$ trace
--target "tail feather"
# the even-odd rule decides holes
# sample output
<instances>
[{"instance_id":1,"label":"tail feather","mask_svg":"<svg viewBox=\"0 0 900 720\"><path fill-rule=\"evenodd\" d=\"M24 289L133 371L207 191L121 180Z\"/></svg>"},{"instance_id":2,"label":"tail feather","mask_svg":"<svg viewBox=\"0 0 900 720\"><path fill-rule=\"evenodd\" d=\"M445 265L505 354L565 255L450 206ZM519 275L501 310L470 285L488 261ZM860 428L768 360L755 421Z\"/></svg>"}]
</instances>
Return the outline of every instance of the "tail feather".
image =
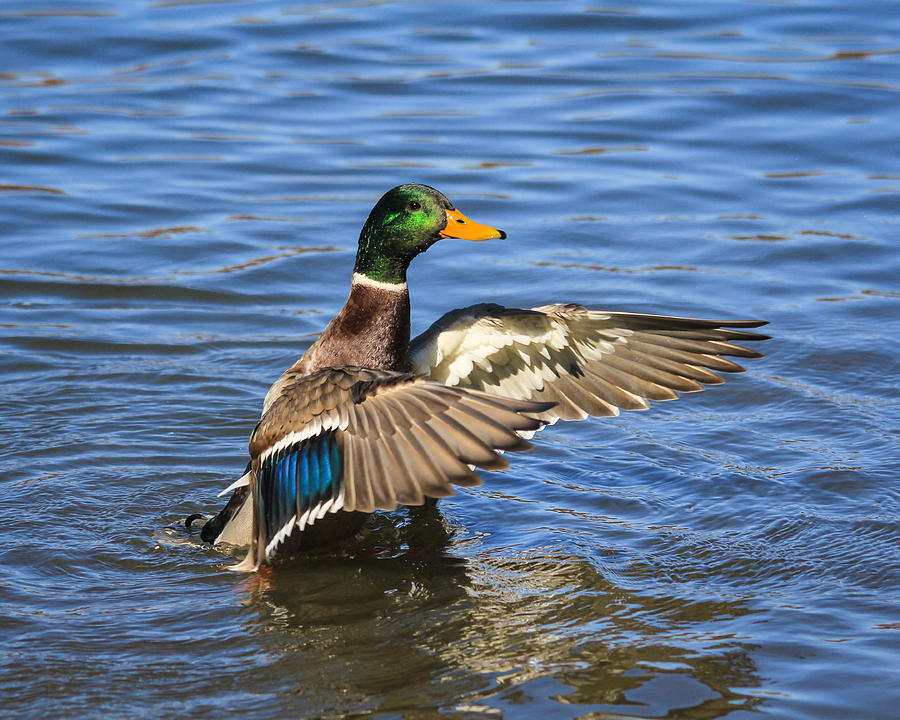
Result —
<instances>
[{"instance_id":1,"label":"tail feather","mask_svg":"<svg viewBox=\"0 0 900 720\"><path fill-rule=\"evenodd\" d=\"M241 478L230 486L234 491L226 506L215 516L205 523L201 530L201 537L203 541L213 544L220 542L231 542L235 544L247 544L251 540L248 532L246 540L236 542L232 539L225 539L244 534L233 532L235 526L241 522L244 515L242 511L251 491L249 483L244 480L250 478L251 464L249 462Z\"/></svg>"}]
</instances>

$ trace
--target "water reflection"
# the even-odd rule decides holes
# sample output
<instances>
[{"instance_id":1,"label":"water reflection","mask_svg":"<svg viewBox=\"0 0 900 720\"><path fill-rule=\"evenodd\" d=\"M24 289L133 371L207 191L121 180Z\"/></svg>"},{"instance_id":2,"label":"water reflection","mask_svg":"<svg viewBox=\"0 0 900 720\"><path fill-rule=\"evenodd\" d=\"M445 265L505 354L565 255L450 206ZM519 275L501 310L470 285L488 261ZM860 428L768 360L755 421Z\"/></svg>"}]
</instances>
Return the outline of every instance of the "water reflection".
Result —
<instances>
[{"instance_id":1,"label":"water reflection","mask_svg":"<svg viewBox=\"0 0 900 720\"><path fill-rule=\"evenodd\" d=\"M252 578L246 603L255 612L249 627L267 639L282 691L303 698L343 698L342 711L398 712L409 709L457 707L489 712L526 701L559 716L580 716L587 711L665 714L677 709L678 717L716 718L739 709L753 710L761 700L739 691L763 684L750 653L754 647L731 632L729 621L752 613L743 601L700 601L630 590L613 583L587 558L560 552L516 553L514 549L484 551L478 538L460 538L438 511L410 519L399 514L381 516L362 542L345 554L310 556Z\"/></svg>"}]
</instances>

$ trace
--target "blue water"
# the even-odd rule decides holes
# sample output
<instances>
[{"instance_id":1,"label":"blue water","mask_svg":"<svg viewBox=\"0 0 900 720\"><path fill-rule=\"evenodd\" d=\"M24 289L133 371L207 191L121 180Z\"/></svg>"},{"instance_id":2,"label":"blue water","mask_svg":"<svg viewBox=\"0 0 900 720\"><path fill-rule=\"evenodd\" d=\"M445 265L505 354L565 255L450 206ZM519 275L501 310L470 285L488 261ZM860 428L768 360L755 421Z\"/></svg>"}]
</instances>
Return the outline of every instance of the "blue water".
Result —
<instances>
[{"instance_id":1,"label":"blue water","mask_svg":"<svg viewBox=\"0 0 900 720\"><path fill-rule=\"evenodd\" d=\"M362 3L3 0L0 13L0 685L5 712L43 717L566 718L895 718L900 697L898 372L900 168L900 5L887 2L550 2ZM205 546L178 525L187 513L218 511L217 494L245 465L246 444L268 385L303 351L345 300L358 231L374 201L389 187L409 180L435 185L472 218L505 229L509 239L478 244L442 241L412 265L413 332L452 308L487 300L518 307L570 300L601 308L771 322L763 358L721 387L612 419L554 425L536 437L536 450L440 505L439 517L400 512L376 515L359 542L253 577L227 571L235 557Z\"/></svg>"}]
</instances>

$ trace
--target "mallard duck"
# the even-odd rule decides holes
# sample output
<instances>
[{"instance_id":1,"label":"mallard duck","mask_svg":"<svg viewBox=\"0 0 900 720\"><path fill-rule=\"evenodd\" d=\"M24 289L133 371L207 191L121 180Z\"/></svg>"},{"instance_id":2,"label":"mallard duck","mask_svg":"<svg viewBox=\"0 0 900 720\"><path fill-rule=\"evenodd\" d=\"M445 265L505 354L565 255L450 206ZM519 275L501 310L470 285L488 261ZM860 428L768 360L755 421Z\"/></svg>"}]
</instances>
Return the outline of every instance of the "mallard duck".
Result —
<instances>
[{"instance_id":1,"label":"mallard duck","mask_svg":"<svg viewBox=\"0 0 900 720\"><path fill-rule=\"evenodd\" d=\"M233 493L225 508L202 527L201 536L206 542L251 546L246 559L234 568L252 570L317 545L356 533L369 513L453 495L453 485L472 486L481 482L474 468L499 469L509 465L502 452L527 450L529 437L546 424L647 408L649 400L667 400L723 381L714 371L739 372L744 368L723 356L754 358L762 355L733 342L764 340L766 336L745 330L766 324L759 321L718 321L592 310L573 304L552 304L525 310L484 303L449 312L410 343L410 302L405 273L413 259L443 237L481 241L506 238L504 231L469 220L439 191L418 183L391 188L375 205L361 231L348 301L308 350L270 388L249 444L250 460L243 475L221 494Z\"/></svg>"}]
</instances>

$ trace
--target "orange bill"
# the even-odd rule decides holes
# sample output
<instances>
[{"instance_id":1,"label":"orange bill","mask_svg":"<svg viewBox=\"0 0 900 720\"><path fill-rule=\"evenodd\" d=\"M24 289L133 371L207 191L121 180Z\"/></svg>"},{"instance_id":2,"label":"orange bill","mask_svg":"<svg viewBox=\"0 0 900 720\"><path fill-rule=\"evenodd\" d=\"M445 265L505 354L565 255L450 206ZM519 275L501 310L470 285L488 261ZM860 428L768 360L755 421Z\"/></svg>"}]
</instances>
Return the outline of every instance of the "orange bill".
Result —
<instances>
[{"instance_id":1,"label":"orange bill","mask_svg":"<svg viewBox=\"0 0 900 720\"><path fill-rule=\"evenodd\" d=\"M442 238L455 238L476 241L482 241L490 239L502 239L506 237L506 233L502 230L472 221L456 209L446 210L447 226L439 233Z\"/></svg>"}]
</instances>

